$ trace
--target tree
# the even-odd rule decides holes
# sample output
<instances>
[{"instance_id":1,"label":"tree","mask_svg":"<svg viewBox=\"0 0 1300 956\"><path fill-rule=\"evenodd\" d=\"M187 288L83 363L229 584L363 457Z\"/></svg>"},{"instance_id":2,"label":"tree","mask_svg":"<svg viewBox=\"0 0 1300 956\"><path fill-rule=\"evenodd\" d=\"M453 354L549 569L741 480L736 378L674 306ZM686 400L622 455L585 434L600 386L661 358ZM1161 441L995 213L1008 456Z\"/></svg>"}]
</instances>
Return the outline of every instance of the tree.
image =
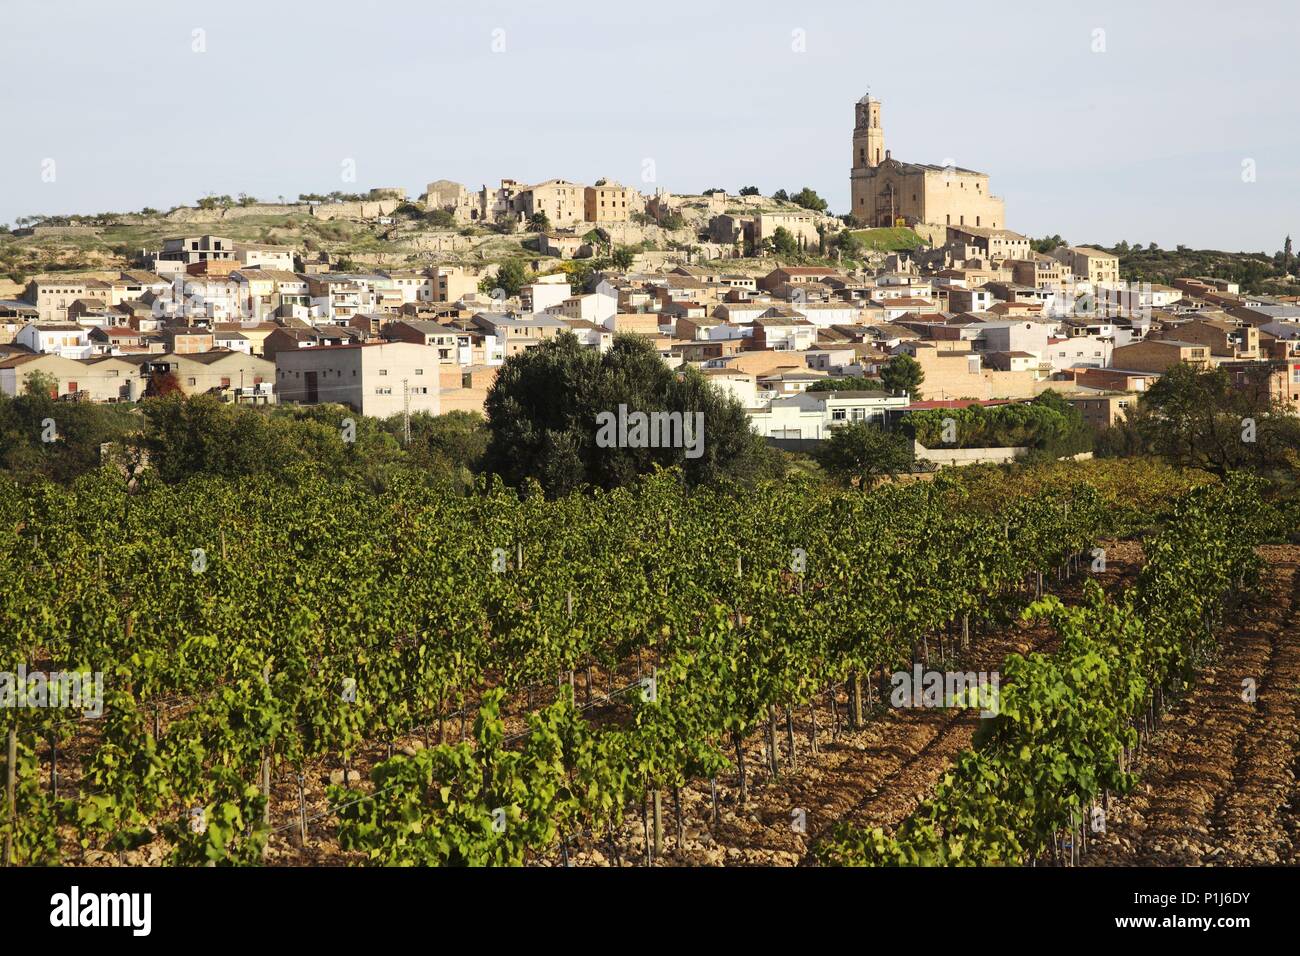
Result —
<instances>
[{"instance_id":1,"label":"tree","mask_svg":"<svg viewBox=\"0 0 1300 956\"><path fill-rule=\"evenodd\" d=\"M773 251L778 255L788 257L798 255L800 250L797 242L793 234L783 227L777 227L771 238Z\"/></svg>"},{"instance_id":2,"label":"tree","mask_svg":"<svg viewBox=\"0 0 1300 956\"><path fill-rule=\"evenodd\" d=\"M1053 457L1062 457L1092 450L1094 441L1093 431L1085 421L1079 408L1054 389L1047 389L1038 395L1030 404L1052 410L1060 416L1065 424L1058 434L1040 434L1038 447Z\"/></svg>"},{"instance_id":3,"label":"tree","mask_svg":"<svg viewBox=\"0 0 1300 956\"><path fill-rule=\"evenodd\" d=\"M965 407L922 410L907 413L900 422L901 429L926 447L971 448L994 447L1025 447L1040 456L1055 458L1092 449L1092 435L1078 410L1056 392L1049 390L1031 402L985 407L973 401Z\"/></svg>"},{"instance_id":4,"label":"tree","mask_svg":"<svg viewBox=\"0 0 1300 956\"><path fill-rule=\"evenodd\" d=\"M850 229L844 229L837 233L831 241L831 245L840 251L844 257L854 259L861 258L865 250L865 246L861 238Z\"/></svg>"},{"instance_id":5,"label":"tree","mask_svg":"<svg viewBox=\"0 0 1300 956\"><path fill-rule=\"evenodd\" d=\"M739 191L739 196L754 196L761 195L757 186L750 185L741 188Z\"/></svg>"},{"instance_id":6,"label":"tree","mask_svg":"<svg viewBox=\"0 0 1300 956\"><path fill-rule=\"evenodd\" d=\"M24 393L14 398L0 394L0 469L17 478L42 476L58 481L70 481L101 466L101 448L106 443L132 444L139 427L139 416L128 406L56 401L50 396L57 386L51 378L34 374L27 377Z\"/></svg>"},{"instance_id":7,"label":"tree","mask_svg":"<svg viewBox=\"0 0 1300 956\"><path fill-rule=\"evenodd\" d=\"M920 386L924 381L924 373L919 363L909 355L900 354L893 357L881 370L881 383L889 393L906 392L913 401L920 400Z\"/></svg>"},{"instance_id":8,"label":"tree","mask_svg":"<svg viewBox=\"0 0 1300 956\"><path fill-rule=\"evenodd\" d=\"M821 467L834 478L850 485L855 484L863 490L868 490L881 478L911 471L914 466L914 453L911 441L903 435L887 432L878 426L865 422L854 422L831 429L829 440L816 452L815 457Z\"/></svg>"},{"instance_id":9,"label":"tree","mask_svg":"<svg viewBox=\"0 0 1300 956\"><path fill-rule=\"evenodd\" d=\"M1037 239L1031 239L1031 246L1034 251L1045 254L1051 252L1057 248L1069 244L1058 234Z\"/></svg>"},{"instance_id":10,"label":"tree","mask_svg":"<svg viewBox=\"0 0 1300 956\"><path fill-rule=\"evenodd\" d=\"M823 214L828 209L828 203L809 187L805 186L796 194L790 197L792 201L800 206Z\"/></svg>"},{"instance_id":11,"label":"tree","mask_svg":"<svg viewBox=\"0 0 1300 956\"><path fill-rule=\"evenodd\" d=\"M155 372L150 377L145 390L145 397L151 397L184 396L184 392L175 373L171 372Z\"/></svg>"},{"instance_id":12,"label":"tree","mask_svg":"<svg viewBox=\"0 0 1300 956\"><path fill-rule=\"evenodd\" d=\"M544 211L539 210L531 215L528 220L528 226L530 231L542 233L550 231L551 225L549 218Z\"/></svg>"},{"instance_id":13,"label":"tree","mask_svg":"<svg viewBox=\"0 0 1300 956\"><path fill-rule=\"evenodd\" d=\"M582 347L571 333L564 333L529 350L511 357L502 366L485 404L490 438L483 467L514 486L534 478L549 495L561 495L587 487L616 488L658 467L681 467L686 481L695 484L725 479L751 480L773 474L777 458L751 429L745 409L731 396L718 390L695 369L669 370L652 343L637 335L618 335L607 352ZM678 414L676 431L669 429L670 441L651 448L648 429L638 430L628 413ZM627 428L610 428L611 421L621 415Z\"/></svg>"},{"instance_id":14,"label":"tree","mask_svg":"<svg viewBox=\"0 0 1300 956\"><path fill-rule=\"evenodd\" d=\"M303 470L335 480L349 476L365 478L373 486L382 486L383 470L402 461L402 450L393 432L401 426L354 414L347 406L332 404L305 406L288 405L266 409L227 405L209 394L187 398L179 394L145 400L142 406L146 422L143 443L161 480L176 483L197 475L218 475L231 478L262 474L284 474ZM340 423L350 417L355 427L355 441L340 441Z\"/></svg>"},{"instance_id":15,"label":"tree","mask_svg":"<svg viewBox=\"0 0 1300 956\"><path fill-rule=\"evenodd\" d=\"M24 386L24 394L33 397L39 396L53 398L57 397L58 391L58 380L48 372L36 371L27 376Z\"/></svg>"},{"instance_id":16,"label":"tree","mask_svg":"<svg viewBox=\"0 0 1300 956\"><path fill-rule=\"evenodd\" d=\"M610 256L611 262L615 268L624 271L631 269L634 259L634 252L632 248L627 246L618 246Z\"/></svg>"},{"instance_id":17,"label":"tree","mask_svg":"<svg viewBox=\"0 0 1300 956\"><path fill-rule=\"evenodd\" d=\"M772 194L772 199L779 201L789 201L789 196L785 189L780 189Z\"/></svg>"},{"instance_id":18,"label":"tree","mask_svg":"<svg viewBox=\"0 0 1300 956\"><path fill-rule=\"evenodd\" d=\"M479 286L480 291L493 296L498 288L506 298L517 296L523 286L531 280L531 275L525 265L520 260L508 260L500 265L496 276L485 276Z\"/></svg>"},{"instance_id":19,"label":"tree","mask_svg":"<svg viewBox=\"0 0 1300 956\"><path fill-rule=\"evenodd\" d=\"M810 392L825 392L867 390L880 383L863 377L845 376L847 377L830 377L819 379L809 386L806 390Z\"/></svg>"},{"instance_id":20,"label":"tree","mask_svg":"<svg viewBox=\"0 0 1300 956\"><path fill-rule=\"evenodd\" d=\"M661 228L670 231L675 231L683 228L687 225L681 212L674 210L670 210L662 214L658 223Z\"/></svg>"},{"instance_id":21,"label":"tree","mask_svg":"<svg viewBox=\"0 0 1300 956\"><path fill-rule=\"evenodd\" d=\"M410 419L411 438L407 450L411 463L435 474L457 479L464 485L469 485L473 473L477 471L487 447L489 436L485 420L476 412L457 410L436 416L421 412L412 415ZM397 439L402 435L405 425L402 416L396 415L384 422L384 430Z\"/></svg>"},{"instance_id":22,"label":"tree","mask_svg":"<svg viewBox=\"0 0 1300 956\"><path fill-rule=\"evenodd\" d=\"M1224 368L1201 370L1181 362L1172 367L1143 394L1130 422L1144 449L1185 467L1197 467L1223 477L1236 468L1263 472L1296 470L1300 445L1300 422L1271 399L1269 380L1270 368L1265 366L1242 373L1242 378L1235 382ZM1108 435L1105 446L1109 448L1125 444Z\"/></svg>"},{"instance_id":23,"label":"tree","mask_svg":"<svg viewBox=\"0 0 1300 956\"><path fill-rule=\"evenodd\" d=\"M1292 239L1289 234L1285 238L1283 249L1283 267L1285 271L1289 271L1292 261L1293 251Z\"/></svg>"}]
</instances>

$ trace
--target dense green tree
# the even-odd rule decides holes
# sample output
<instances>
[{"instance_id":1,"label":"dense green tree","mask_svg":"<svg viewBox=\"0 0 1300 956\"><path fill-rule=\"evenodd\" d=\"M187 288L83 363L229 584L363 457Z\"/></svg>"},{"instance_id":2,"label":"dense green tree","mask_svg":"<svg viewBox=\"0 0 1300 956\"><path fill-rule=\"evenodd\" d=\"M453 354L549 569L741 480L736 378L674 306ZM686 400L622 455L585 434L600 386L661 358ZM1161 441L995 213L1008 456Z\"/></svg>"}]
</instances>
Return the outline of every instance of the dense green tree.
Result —
<instances>
[{"instance_id":1,"label":"dense green tree","mask_svg":"<svg viewBox=\"0 0 1300 956\"><path fill-rule=\"evenodd\" d=\"M831 241L832 246L839 250L844 257L854 259L861 258L865 250L865 246L860 237L855 234L851 229L844 229L837 233Z\"/></svg>"},{"instance_id":2,"label":"dense green tree","mask_svg":"<svg viewBox=\"0 0 1300 956\"><path fill-rule=\"evenodd\" d=\"M825 212L828 207L828 203L809 187L805 186L797 193L791 196L790 200L802 207L821 213Z\"/></svg>"},{"instance_id":3,"label":"dense green tree","mask_svg":"<svg viewBox=\"0 0 1300 956\"><path fill-rule=\"evenodd\" d=\"M486 409L490 439L483 466L515 485L535 478L549 494L561 494L588 486L613 489L657 467L681 466L687 481L695 484L728 478L751 479L769 475L777 458L751 429L744 409L734 398L716 389L695 369L670 370L652 344L638 336L618 336L605 354L582 346L568 332L505 361L487 398ZM628 447L639 444L633 427L627 428L625 442L602 430L622 407L626 413L681 413L674 447Z\"/></svg>"},{"instance_id":4,"label":"dense green tree","mask_svg":"<svg viewBox=\"0 0 1300 956\"><path fill-rule=\"evenodd\" d=\"M1092 447L1092 435L1078 410L1058 394L1050 390L1031 402L1020 402L986 407L976 403L960 408L944 408L910 412L902 419L901 428L926 447L973 448L996 447L1025 447L1053 458L1088 450Z\"/></svg>"},{"instance_id":5,"label":"dense green tree","mask_svg":"<svg viewBox=\"0 0 1300 956\"><path fill-rule=\"evenodd\" d=\"M685 228L686 222L682 214L676 210L669 210L661 215L658 221L658 225L665 230L673 231Z\"/></svg>"},{"instance_id":6,"label":"dense green tree","mask_svg":"<svg viewBox=\"0 0 1300 956\"><path fill-rule=\"evenodd\" d=\"M26 393L14 398L0 395L0 469L22 479L44 476L59 481L69 481L101 464L101 445L114 442L133 443L140 426L139 416L128 406L56 401L50 395L57 384L34 375L28 377Z\"/></svg>"},{"instance_id":7,"label":"dense green tree","mask_svg":"<svg viewBox=\"0 0 1300 956\"><path fill-rule=\"evenodd\" d=\"M633 248L626 246L618 246L613 251L610 257L611 264L617 269L624 271L631 269L633 264L635 254Z\"/></svg>"},{"instance_id":8,"label":"dense green tree","mask_svg":"<svg viewBox=\"0 0 1300 956\"><path fill-rule=\"evenodd\" d=\"M881 368L881 381L885 389L891 393L906 392L914 401L919 399L921 395L920 387L924 381L924 373L919 363L913 358L905 354L900 354L895 356Z\"/></svg>"},{"instance_id":9,"label":"dense green tree","mask_svg":"<svg viewBox=\"0 0 1300 956\"><path fill-rule=\"evenodd\" d=\"M1142 395L1127 421L1103 437L1102 448L1108 452L1137 447L1185 467L1197 467L1221 476L1236 468L1262 472L1294 472L1300 464L1300 421L1272 400L1266 367L1246 372L1241 381L1234 381L1225 368L1201 370L1180 362L1168 370Z\"/></svg>"},{"instance_id":10,"label":"dense green tree","mask_svg":"<svg viewBox=\"0 0 1300 956\"><path fill-rule=\"evenodd\" d=\"M481 281L479 287L480 291L490 295L494 294L498 288L506 298L518 295L522 287L530 281L532 277L529 271L521 260L508 260L500 266L495 276L485 276Z\"/></svg>"},{"instance_id":11,"label":"dense green tree","mask_svg":"<svg viewBox=\"0 0 1300 956\"><path fill-rule=\"evenodd\" d=\"M818 380L808 387L807 392L840 391L878 390L882 387L880 380L851 376L829 377Z\"/></svg>"},{"instance_id":12,"label":"dense green tree","mask_svg":"<svg viewBox=\"0 0 1300 956\"><path fill-rule=\"evenodd\" d=\"M793 234L783 227L778 226L774 231L771 238L773 251L778 255L788 257L798 255L800 251L798 243Z\"/></svg>"},{"instance_id":13,"label":"dense green tree","mask_svg":"<svg viewBox=\"0 0 1300 956\"><path fill-rule=\"evenodd\" d=\"M741 188L739 192L739 196L754 196L761 195L757 186L750 185Z\"/></svg>"},{"instance_id":14,"label":"dense green tree","mask_svg":"<svg viewBox=\"0 0 1300 956\"><path fill-rule=\"evenodd\" d=\"M829 438L815 454L818 464L832 477L846 484L855 484L867 491L881 478L911 471L914 467L913 443L904 434L888 432L877 426L866 422L854 422L833 428Z\"/></svg>"},{"instance_id":15,"label":"dense green tree","mask_svg":"<svg viewBox=\"0 0 1300 956\"><path fill-rule=\"evenodd\" d=\"M480 465L487 448L489 436L485 420L478 413L458 410L435 416L424 413L412 414L410 421L411 440L406 450L411 465L440 476L451 477L467 485ZM394 416L383 423L384 430L396 438L400 438L405 430L402 416Z\"/></svg>"}]
</instances>

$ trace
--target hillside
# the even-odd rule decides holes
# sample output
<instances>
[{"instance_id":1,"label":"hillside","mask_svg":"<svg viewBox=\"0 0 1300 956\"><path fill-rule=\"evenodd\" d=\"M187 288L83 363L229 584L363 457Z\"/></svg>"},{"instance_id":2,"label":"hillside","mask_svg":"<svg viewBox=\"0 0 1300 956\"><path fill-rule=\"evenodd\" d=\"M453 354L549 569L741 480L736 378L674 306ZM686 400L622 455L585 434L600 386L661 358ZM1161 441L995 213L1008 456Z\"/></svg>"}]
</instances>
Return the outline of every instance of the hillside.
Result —
<instances>
[{"instance_id":1,"label":"hillside","mask_svg":"<svg viewBox=\"0 0 1300 956\"><path fill-rule=\"evenodd\" d=\"M922 238L908 227L889 227L854 230L853 235L863 243L864 247L871 250L887 252L913 250L926 244Z\"/></svg>"},{"instance_id":2,"label":"hillside","mask_svg":"<svg viewBox=\"0 0 1300 956\"><path fill-rule=\"evenodd\" d=\"M1274 295L1300 295L1300 279L1296 275L1298 267L1294 254L1284 268L1283 252L1229 252L1217 250L1196 250L1181 245L1171 250L1153 246L1130 245L1125 242L1112 247L1096 244L1089 244L1119 256L1122 277L1130 281L1169 285L1177 277L1215 277L1239 283L1244 293ZM1034 241L1034 247L1039 251L1046 252L1064 242L1058 235Z\"/></svg>"}]
</instances>

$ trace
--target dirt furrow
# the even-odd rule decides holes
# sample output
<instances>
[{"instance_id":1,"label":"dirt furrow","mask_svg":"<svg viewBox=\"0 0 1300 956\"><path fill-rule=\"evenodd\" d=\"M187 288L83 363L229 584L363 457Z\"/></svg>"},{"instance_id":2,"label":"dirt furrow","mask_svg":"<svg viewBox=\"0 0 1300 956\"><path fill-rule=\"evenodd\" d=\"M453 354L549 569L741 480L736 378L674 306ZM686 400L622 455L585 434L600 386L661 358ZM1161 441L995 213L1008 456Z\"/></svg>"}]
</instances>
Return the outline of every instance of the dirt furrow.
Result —
<instances>
[{"instance_id":1,"label":"dirt furrow","mask_svg":"<svg viewBox=\"0 0 1300 956\"><path fill-rule=\"evenodd\" d=\"M1243 615L1244 620L1225 634L1218 659L1201 673L1188 696L1164 720L1139 764L1140 780L1134 794L1112 802L1105 836L1097 840L1086 862L1091 865L1229 865L1281 863L1295 858L1295 829L1287 830L1287 814L1295 802L1295 769L1300 737L1300 642L1296 619L1297 560L1300 548L1264 548L1267 587L1274 600Z\"/></svg>"}]
</instances>

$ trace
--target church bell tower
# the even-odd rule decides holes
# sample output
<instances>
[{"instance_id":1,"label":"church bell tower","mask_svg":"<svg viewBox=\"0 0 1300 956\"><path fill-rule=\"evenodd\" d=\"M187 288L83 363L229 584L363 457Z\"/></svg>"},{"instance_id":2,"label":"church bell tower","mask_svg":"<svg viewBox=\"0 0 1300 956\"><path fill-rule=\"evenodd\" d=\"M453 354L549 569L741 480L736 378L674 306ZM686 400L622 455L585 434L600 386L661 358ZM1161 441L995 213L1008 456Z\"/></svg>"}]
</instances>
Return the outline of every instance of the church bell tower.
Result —
<instances>
[{"instance_id":1,"label":"church bell tower","mask_svg":"<svg viewBox=\"0 0 1300 956\"><path fill-rule=\"evenodd\" d=\"M855 112L855 124L853 138L853 169L876 168L885 157L883 129L881 125L881 102L868 94L857 102Z\"/></svg>"}]
</instances>

